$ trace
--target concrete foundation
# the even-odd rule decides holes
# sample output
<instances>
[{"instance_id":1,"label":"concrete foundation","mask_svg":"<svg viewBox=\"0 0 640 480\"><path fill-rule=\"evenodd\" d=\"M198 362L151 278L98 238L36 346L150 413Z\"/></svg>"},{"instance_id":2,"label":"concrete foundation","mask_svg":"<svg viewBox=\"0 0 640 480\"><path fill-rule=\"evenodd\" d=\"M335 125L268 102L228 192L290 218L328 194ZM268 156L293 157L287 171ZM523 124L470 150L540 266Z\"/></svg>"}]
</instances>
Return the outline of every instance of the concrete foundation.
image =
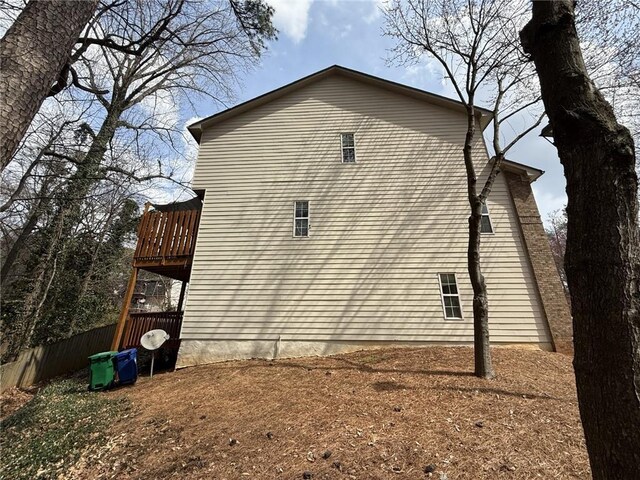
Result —
<instances>
[{"instance_id":1,"label":"concrete foundation","mask_svg":"<svg viewBox=\"0 0 640 480\"><path fill-rule=\"evenodd\" d=\"M258 358L265 359L324 356L370 349L397 347L454 346L472 346L472 343L432 342L367 342L280 340L207 340L203 341L195 340L182 340L176 364L176 368L233 360ZM492 344L493 347L528 348L535 348L547 351L553 351L552 343L529 343L527 344Z\"/></svg>"}]
</instances>

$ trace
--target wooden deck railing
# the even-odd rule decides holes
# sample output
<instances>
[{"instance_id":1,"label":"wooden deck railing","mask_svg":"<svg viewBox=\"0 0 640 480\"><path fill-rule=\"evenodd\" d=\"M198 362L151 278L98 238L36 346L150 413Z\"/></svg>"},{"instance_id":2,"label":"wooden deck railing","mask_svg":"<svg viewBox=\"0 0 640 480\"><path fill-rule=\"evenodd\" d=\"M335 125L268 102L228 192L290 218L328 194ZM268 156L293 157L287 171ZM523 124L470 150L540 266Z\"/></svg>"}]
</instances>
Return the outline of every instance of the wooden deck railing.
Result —
<instances>
[{"instance_id":1,"label":"wooden deck railing","mask_svg":"<svg viewBox=\"0 0 640 480\"><path fill-rule=\"evenodd\" d=\"M154 263L159 265L169 263L190 263L194 252L201 210L166 211L150 210L143 215L139 228L137 245L134 256L134 266L137 264Z\"/></svg>"},{"instance_id":2,"label":"wooden deck railing","mask_svg":"<svg viewBox=\"0 0 640 480\"><path fill-rule=\"evenodd\" d=\"M167 332L171 338L162 346L168 348L177 348L179 345L179 338L182 320L183 316L183 312L145 312L141 313L129 313L127 320L121 346L124 349L140 347L140 339L144 333L154 329L161 329Z\"/></svg>"}]
</instances>

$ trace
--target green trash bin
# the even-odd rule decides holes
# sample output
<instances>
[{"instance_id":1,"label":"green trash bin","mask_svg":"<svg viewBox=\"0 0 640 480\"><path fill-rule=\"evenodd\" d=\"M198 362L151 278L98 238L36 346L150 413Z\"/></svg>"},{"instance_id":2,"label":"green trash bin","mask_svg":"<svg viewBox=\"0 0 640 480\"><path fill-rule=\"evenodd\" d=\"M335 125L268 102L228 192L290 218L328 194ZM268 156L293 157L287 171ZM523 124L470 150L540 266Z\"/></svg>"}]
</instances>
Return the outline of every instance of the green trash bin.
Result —
<instances>
[{"instance_id":1,"label":"green trash bin","mask_svg":"<svg viewBox=\"0 0 640 480\"><path fill-rule=\"evenodd\" d=\"M113 386L115 379L115 371L113 361L113 357L119 352L115 351L108 351L95 354L89 357L90 365L90 379L89 390L95 391L108 389Z\"/></svg>"}]
</instances>

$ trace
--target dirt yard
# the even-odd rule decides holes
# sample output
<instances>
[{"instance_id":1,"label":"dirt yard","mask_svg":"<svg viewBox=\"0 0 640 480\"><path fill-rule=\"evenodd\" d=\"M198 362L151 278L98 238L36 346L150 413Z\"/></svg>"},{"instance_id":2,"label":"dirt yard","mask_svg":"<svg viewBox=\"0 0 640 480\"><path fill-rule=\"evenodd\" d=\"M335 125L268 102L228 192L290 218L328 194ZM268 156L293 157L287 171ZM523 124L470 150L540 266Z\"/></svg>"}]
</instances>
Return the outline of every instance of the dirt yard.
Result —
<instances>
[{"instance_id":1,"label":"dirt yard","mask_svg":"<svg viewBox=\"0 0 640 480\"><path fill-rule=\"evenodd\" d=\"M24 406L28 401L32 399L35 393L35 389L21 389L13 387L0 395L0 421L11 415Z\"/></svg>"},{"instance_id":2,"label":"dirt yard","mask_svg":"<svg viewBox=\"0 0 640 480\"><path fill-rule=\"evenodd\" d=\"M136 385L103 394L110 397L127 396L132 404L131 412L112 426L109 444L85 453L67 478L151 479L155 478L204 479L472 479L589 478L589 468L577 407L571 360L563 355L532 350L495 349L493 353L498 379L487 382L471 376L472 350L467 348L432 348L365 351L328 358L233 362L197 367L140 379Z\"/></svg>"}]
</instances>

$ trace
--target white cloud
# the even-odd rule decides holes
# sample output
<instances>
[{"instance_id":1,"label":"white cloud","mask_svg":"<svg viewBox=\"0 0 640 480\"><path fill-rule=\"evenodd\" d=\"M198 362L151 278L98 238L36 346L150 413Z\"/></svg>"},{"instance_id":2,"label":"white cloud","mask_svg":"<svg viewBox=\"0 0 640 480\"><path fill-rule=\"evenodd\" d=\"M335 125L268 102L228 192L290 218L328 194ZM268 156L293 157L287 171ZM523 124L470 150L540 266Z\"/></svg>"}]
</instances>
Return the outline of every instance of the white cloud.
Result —
<instances>
[{"instance_id":1,"label":"white cloud","mask_svg":"<svg viewBox=\"0 0 640 480\"><path fill-rule=\"evenodd\" d=\"M368 24L372 23L379 19L382 15L383 10L387 9L389 6L389 0L372 0L373 8L370 14L364 17L364 21Z\"/></svg>"},{"instance_id":2,"label":"white cloud","mask_svg":"<svg viewBox=\"0 0 640 480\"><path fill-rule=\"evenodd\" d=\"M179 121L179 101L169 92L161 90L154 94L147 96L141 101L139 105L149 115L149 119L153 122L155 126L165 129L172 130L176 128Z\"/></svg>"},{"instance_id":3,"label":"white cloud","mask_svg":"<svg viewBox=\"0 0 640 480\"><path fill-rule=\"evenodd\" d=\"M273 21L274 25L279 31L292 39L294 43L298 43L305 38L307 30L309 18L309 10L313 0L268 0L268 2L275 10Z\"/></svg>"},{"instance_id":4,"label":"white cloud","mask_svg":"<svg viewBox=\"0 0 640 480\"><path fill-rule=\"evenodd\" d=\"M440 88L446 86L443 80L444 76L443 68L432 59L425 56L420 63L409 65L405 68L404 75L405 81L412 86L429 90L429 86L432 85L434 80L440 82Z\"/></svg>"},{"instance_id":5,"label":"white cloud","mask_svg":"<svg viewBox=\"0 0 640 480\"><path fill-rule=\"evenodd\" d=\"M340 35L339 33L340 38L345 38L349 36L353 28L351 24L346 24L341 28Z\"/></svg>"}]
</instances>

